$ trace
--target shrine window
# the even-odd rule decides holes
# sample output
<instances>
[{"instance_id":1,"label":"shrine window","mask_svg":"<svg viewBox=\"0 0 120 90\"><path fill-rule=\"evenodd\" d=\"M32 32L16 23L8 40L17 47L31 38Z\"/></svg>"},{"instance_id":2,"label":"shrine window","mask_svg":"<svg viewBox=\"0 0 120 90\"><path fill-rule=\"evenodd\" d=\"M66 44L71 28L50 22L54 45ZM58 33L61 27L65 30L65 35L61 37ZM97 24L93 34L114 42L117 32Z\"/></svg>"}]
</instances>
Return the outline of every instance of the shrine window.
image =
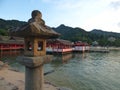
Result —
<instances>
[{"instance_id":1,"label":"shrine window","mask_svg":"<svg viewBox=\"0 0 120 90\"><path fill-rule=\"evenodd\" d=\"M43 49L43 43L44 42L40 41L38 43L38 51L42 51Z\"/></svg>"}]
</instances>

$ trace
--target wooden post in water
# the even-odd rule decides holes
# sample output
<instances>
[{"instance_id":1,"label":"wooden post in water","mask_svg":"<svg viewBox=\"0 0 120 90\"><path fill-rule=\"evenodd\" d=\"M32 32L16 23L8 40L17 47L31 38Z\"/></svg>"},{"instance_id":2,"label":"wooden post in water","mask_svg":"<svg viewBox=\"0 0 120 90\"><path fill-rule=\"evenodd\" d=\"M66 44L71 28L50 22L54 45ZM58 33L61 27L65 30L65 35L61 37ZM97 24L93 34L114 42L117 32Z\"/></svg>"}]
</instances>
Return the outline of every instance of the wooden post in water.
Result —
<instances>
[{"instance_id":1,"label":"wooden post in water","mask_svg":"<svg viewBox=\"0 0 120 90\"><path fill-rule=\"evenodd\" d=\"M46 59L48 59L46 55L46 39L55 38L56 38L60 35L59 34L52 30L50 27L46 26L44 20L41 19L42 15L40 11L36 10L35 9L32 13L32 18L30 19L29 20L27 24L17 29L13 30L10 31L10 35L14 36L23 37L24 37L25 45L25 49L24 56L20 56L16 59L22 64L25 65L25 90L43 90L44 77L43 72L43 68L44 62L45 64L48 60Z\"/></svg>"}]
</instances>

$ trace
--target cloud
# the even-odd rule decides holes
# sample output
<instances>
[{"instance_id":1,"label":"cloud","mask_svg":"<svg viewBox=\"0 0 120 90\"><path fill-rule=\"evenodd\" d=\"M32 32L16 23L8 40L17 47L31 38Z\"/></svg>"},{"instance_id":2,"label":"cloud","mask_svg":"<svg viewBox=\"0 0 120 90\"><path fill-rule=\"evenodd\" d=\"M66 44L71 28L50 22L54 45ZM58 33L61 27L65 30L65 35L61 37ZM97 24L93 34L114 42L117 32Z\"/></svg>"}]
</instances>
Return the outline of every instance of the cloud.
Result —
<instances>
[{"instance_id":1,"label":"cloud","mask_svg":"<svg viewBox=\"0 0 120 90\"><path fill-rule=\"evenodd\" d=\"M83 28L87 30L98 29L108 30L112 31L119 30L120 26L120 17L119 19L120 11L120 0L88 0L90 1L86 0L41 0L45 3L46 3L51 6L50 10L51 12L54 11L54 16L57 16L57 18L54 18L53 23L55 25L59 25L57 24L63 23L72 26L76 27L77 26ZM111 7L113 8L115 9L111 9ZM61 18L58 18L59 17Z\"/></svg>"},{"instance_id":2,"label":"cloud","mask_svg":"<svg viewBox=\"0 0 120 90\"><path fill-rule=\"evenodd\" d=\"M54 8L55 6L55 8L63 10L64 9L68 10L69 9L77 9L86 5L86 2L88 4L90 2L94 2L92 1L96 2L96 0L88 0L90 1L86 0L42 0L42 2L51 4L51 6L52 4Z\"/></svg>"},{"instance_id":3,"label":"cloud","mask_svg":"<svg viewBox=\"0 0 120 90\"><path fill-rule=\"evenodd\" d=\"M45 3L47 3L51 4L58 9L67 9L78 8L81 4L80 5L81 0L80 1L74 0L68 0L70 1L66 0L41 0Z\"/></svg>"},{"instance_id":4,"label":"cloud","mask_svg":"<svg viewBox=\"0 0 120 90\"><path fill-rule=\"evenodd\" d=\"M120 20L119 16L120 14L120 10L116 11L117 10L105 10L104 12L100 12L102 13L92 17L85 22L83 26L84 26L84 28L88 29L86 30L90 29L88 30L92 29L91 30L96 28L97 29L102 29L108 31L113 31L118 32L120 29Z\"/></svg>"},{"instance_id":5,"label":"cloud","mask_svg":"<svg viewBox=\"0 0 120 90\"><path fill-rule=\"evenodd\" d=\"M116 25L118 25L119 28L120 26L120 22Z\"/></svg>"},{"instance_id":6,"label":"cloud","mask_svg":"<svg viewBox=\"0 0 120 90\"><path fill-rule=\"evenodd\" d=\"M57 3L57 7L60 9L76 9L80 7L81 7L82 3L80 1L76 2L76 0L70 0L69 2L64 0L65 1L59 2Z\"/></svg>"},{"instance_id":7,"label":"cloud","mask_svg":"<svg viewBox=\"0 0 120 90\"><path fill-rule=\"evenodd\" d=\"M115 9L119 9L120 7L120 0L116 0L118 1L113 1L110 3L110 7L111 6Z\"/></svg>"}]
</instances>

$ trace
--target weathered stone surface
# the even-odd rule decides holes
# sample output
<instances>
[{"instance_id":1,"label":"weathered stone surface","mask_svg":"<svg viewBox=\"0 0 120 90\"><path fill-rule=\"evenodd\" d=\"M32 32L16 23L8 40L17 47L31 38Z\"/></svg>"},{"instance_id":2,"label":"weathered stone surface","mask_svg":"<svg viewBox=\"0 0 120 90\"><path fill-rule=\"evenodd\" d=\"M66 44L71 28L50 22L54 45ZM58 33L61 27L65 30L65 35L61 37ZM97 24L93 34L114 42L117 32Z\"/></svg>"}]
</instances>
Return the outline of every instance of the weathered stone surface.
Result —
<instances>
[{"instance_id":1,"label":"weathered stone surface","mask_svg":"<svg viewBox=\"0 0 120 90\"><path fill-rule=\"evenodd\" d=\"M44 56L37 57L33 57L19 56L17 57L17 61L22 64L28 67L32 68L37 67L46 63L48 63L52 61L52 56L50 55L46 55Z\"/></svg>"},{"instance_id":2,"label":"weathered stone surface","mask_svg":"<svg viewBox=\"0 0 120 90\"><path fill-rule=\"evenodd\" d=\"M42 56L46 55L46 40L44 39L39 38L27 37L29 38L25 38L25 50L24 55L27 56L31 56L29 57L36 56L34 57L38 56ZM42 50L39 51L38 49L39 47L38 46L38 42L42 42L43 46L42 45ZM29 46L28 47L28 42L31 42L31 50L28 50Z\"/></svg>"},{"instance_id":3,"label":"weathered stone surface","mask_svg":"<svg viewBox=\"0 0 120 90\"><path fill-rule=\"evenodd\" d=\"M10 30L10 35L15 36L24 37L35 36L33 37L47 38L45 39L49 38L47 39L52 38L56 38L61 34L59 34L51 29L51 28L46 25L45 24L44 20L42 20L42 15L40 11L36 10L35 9L32 13L32 18L27 21L29 22L25 25L21 27L17 28L13 30L14 29Z\"/></svg>"},{"instance_id":4,"label":"weathered stone surface","mask_svg":"<svg viewBox=\"0 0 120 90\"><path fill-rule=\"evenodd\" d=\"M44 72L43 69L43 65L40 66L36 68L32 68L32 69L28 67L25 68L26 70L25 74L26 72L25 76L25 80L26 78L25 82L26 86L25 84L25 90L43 90L44 77L43 72Z\"/></svg>"},{"instance_id":5,"label":"weathered stone surface","mask_svg":"<svg viewBox=\"0 0 120 90\"><path fill-rule=\"evenodd\" d=\"M38 57L28 57L22 56L18 56L17 59L18 62L26 66L27 67L34 68L39 66L43 64L44 62L44 56Z\"/></svg>"}]
</instances>

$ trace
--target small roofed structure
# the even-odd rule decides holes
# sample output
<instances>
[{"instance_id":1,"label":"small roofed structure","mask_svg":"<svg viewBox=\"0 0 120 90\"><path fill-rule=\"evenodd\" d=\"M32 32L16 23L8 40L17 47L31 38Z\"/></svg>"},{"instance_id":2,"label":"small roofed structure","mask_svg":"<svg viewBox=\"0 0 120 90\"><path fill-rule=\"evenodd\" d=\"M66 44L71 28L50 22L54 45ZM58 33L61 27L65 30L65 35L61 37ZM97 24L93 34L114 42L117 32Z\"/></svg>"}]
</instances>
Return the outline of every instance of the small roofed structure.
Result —
<instances>
[{"instance_id":1,"label":"small roofed structure","mask_svg":"<svg viewBox=\"0 0 120 90\"><path fill-rule=\"evenodd\" d=\"M59 53L64 54L70 52L72 52L72 42L68 41L69 40L55 39L49 39L47 40L47 44L46 48L47 46L46 51L49 53Z\"/></svg>"},{"instance_id":2,"label":"small roofed structure","mask_svg":"<svg viewBox=\"0 0 120 90\"><path fill-rule=\"evenodd\" d=\"M34 10L31 15L33 17L27 21L29 22L21 27L17 27L16 29L11 29L10 31L10 35L12 36L23 37L27 37L32 36L35 37L33 36L37 37L41 38L41 37L46 39L51 38L56 38L61 34L59 34L51 29L50 27L45 25L45 21L42 19L42 15L40 11L36 10Z\"/></svg>"},{"instance_id":3,"label":"small roofed structure","mask_svg":"<svg viewBox=\"0 0 120 90\"><path fill-rule=\"evenodd\" d=\"M73 46L74 46L74 47L73 51L82 52L89 51L90 45L87 43L80 41L76 41L78 42L75 42Z\"/></svg>"},{"instance_id":4,"label":"small roofed structure","mask_svg":"<svg viewBox=\"0 0 120 90\"><path fill-rule=\"evenodd\" d=\"M25 51L24 55L33 56L38 56L45 55L46 51L46 39L51 39L59 37L60 34L56 32L49 27L45 25L45 21L42 19L42 15L40 11L36 10L32 11L32 15L31 13L32 18L28 20L28 23L18 28L10 30L10 35L12 36L23 37L25 41Z\"/></svg>"}]
</instances>

